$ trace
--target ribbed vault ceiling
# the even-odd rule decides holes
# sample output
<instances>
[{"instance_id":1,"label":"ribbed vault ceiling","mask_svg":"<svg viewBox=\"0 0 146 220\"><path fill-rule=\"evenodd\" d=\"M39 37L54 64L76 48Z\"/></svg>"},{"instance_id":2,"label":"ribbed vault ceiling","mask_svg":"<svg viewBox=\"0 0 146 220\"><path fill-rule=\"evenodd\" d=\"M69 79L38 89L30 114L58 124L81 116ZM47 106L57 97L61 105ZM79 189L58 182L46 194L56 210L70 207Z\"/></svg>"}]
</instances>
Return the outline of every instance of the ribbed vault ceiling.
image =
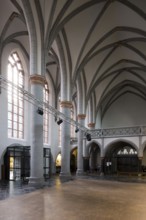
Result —
<instances>
[{"instance_id":1,"label":"ribbed vault ceiling","mask_svg":"<svg viewBox=\"0 0 146 220\"><path fill-rule=\"evenodd\" d=\"M59 58L62 54L66 67L66 72L67 76L70 80L72 86L72 97L76 92L76 87L79 80L86 95L86 104L93 96L97 112L102 104L103 112L103 117L109 106L123 95L130 93L146 100L146 49L146 0L67 0L31 0L30 4L36 27L41 33L38 39L44 39L44 43L46 50L47 57L46 62L47 73L55 91L58 95L60 88L60 76ZM29 62L29 32L26 20L24 14L21 0L0 0L0 15L1 51L10 43L18 45L23 50ZM60 44L61 54L58 48Z\"/></svg>"}]
</instances>

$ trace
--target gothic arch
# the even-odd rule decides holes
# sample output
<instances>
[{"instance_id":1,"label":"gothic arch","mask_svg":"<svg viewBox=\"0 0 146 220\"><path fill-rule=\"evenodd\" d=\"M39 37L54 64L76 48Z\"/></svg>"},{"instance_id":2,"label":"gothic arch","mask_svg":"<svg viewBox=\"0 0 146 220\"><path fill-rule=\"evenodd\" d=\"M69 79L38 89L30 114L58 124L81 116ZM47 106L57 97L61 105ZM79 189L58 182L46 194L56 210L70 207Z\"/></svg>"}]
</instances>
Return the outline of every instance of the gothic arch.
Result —
<instances>
[{"instance_id":1,"label":"gothic arch","mask_svg":"<svg viewBox=\"0 0 146 220\"><path fill-rule=\"evenodd\" d=\"M116 139L116 140L109 142L106 146L105 144L104 151L104 155L106 155L106 154L109 149L110 148L117 143L121 143L120 142L127 144L126 143L133 147L133 148L137 150L137 153L139 149L137 145L133 142L129 140L123 139Z\"/></svg>"}]
</instances>

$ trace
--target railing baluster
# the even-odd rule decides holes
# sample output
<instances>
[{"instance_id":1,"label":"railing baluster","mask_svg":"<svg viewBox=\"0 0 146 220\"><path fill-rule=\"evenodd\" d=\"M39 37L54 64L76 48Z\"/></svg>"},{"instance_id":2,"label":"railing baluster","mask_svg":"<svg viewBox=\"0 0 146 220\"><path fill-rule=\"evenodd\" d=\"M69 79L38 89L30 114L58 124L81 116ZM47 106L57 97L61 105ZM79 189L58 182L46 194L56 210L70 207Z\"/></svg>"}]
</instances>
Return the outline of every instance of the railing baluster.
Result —
<instances>
[{"instance_id":1,"label":"railing baluster","mask_svg":"<svg viewBox=\"0 0 146 220\"><path fill-rule=\"evenodd\" d=\"M126 127L114 128L100 129L90 130L89 132L91 135L91 137L97 139L95 138L108 137L125 137L129 136L127 137L135 136L146 135L146 126L136 126L134 127Z\"/></svg>"}]
</instances>

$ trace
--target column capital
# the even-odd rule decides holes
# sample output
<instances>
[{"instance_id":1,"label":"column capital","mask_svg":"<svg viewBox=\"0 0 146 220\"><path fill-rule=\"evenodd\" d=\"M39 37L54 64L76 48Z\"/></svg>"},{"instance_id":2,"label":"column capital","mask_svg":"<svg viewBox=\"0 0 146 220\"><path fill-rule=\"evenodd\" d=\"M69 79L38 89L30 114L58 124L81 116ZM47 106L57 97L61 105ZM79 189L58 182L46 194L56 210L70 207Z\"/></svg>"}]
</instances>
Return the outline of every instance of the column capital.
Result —
<instances>
[{"instance_id":1,"label":"column capital","mask_svg":"<svg viewBox=\"0 0 146 220\"><path fill-rule=\"evenodd\" d=\"M89 160L90 157L88 156L84 156L82 157L86 160Z\"/></svg>"},{"instance_id":2,"label":"column capital","mask_svg":"<svg viewBox=\"0 0 146 220\"><path fill-rule=\"evenodd\" d=\"M33 84L40 84L44 85L46 82L46 81L45 77L37 74L34 74L30 76L29 79L30 83Z\"/></svg>"},{"instance_id":3,"label":"column capital","mask_svg":"<svg viewBox=\"0 0 146 220\"><path fill-rule=\"evenodd\" d=\"M106 158L103 156L100 157L101 161L102 160Z\"/></svg>"},{"instance_id":4,"label":"column capital","mask_svg":"<svg viewBox=\"0 0 146 220\"><path fill-rule=\"evenodd\" d=\"M71 101L61 101L60 104L61 107L70 108L74 107L73 106Z\"/></svg>"},{"instance_id":5,"label":"column capital","mask_svg":"<svg viewBox=\"0 0 146 220\"><path fill-rule=\"evenodd\" d=\"M88 126L90 128L94 128L95 127L95 123L89 123Z\"/></svg>"},{"instance_id":6,"label":"column capital","mask_svg":"<svg viewBox=\"0 0 146 220\"><path fill-rule=\"evenodd\" d=\"M142 156L138 156L138 159L141 160L144 158Z\"/></svg>"},{"instance_id":7,"label":"column capital","mask_svg":"<svg viewBox=\"0 0 146 220\"><path fill-rule=\"evenodd\" d=\"M86 118L86 114L78 114L78 119L82 119L81 120Z\"/></svg>"}]
</instances>

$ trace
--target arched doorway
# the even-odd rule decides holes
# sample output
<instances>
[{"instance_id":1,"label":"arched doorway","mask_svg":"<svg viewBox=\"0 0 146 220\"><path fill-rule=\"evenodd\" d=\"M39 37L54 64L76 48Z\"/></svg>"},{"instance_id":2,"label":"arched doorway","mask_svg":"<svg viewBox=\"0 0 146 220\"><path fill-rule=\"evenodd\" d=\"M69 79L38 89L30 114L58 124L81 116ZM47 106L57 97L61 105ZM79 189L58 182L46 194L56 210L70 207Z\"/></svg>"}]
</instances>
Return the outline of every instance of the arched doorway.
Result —
<instances>
[{"instance_id":1,"label":"arched doorway","mask_svg":"<svg viewBox=\"0 0 146 220\"><path fill-rule=\"evenodd\" d=\"M30 146L12 145L8 147L7 147L6 151L4 155L4 163L2 166L2 179L9 180L14 180L12 181L19 180L28 180L28 178L30 175L30 160L31 156L30 151ZM43 163L44 171L44 178L46 179L50 178L51 174L51 152L50 148L44 148L43 150L44 156L43 154L44 160L44 165Z\"/></svg>"},{"instance_id":2,"label":"arched doorway","mask_svg":"<svg viewBox=\"0 0 146 220\"><path fill-rule=\"evenodd\" d=\"M146 143L143 149L143 157L140 159L142 159L141 161L142 169L142 173L143 171L146 175Z\"/></svg>"},{"instance_id":3,"label":"arched doorway","mask_svg":"<svg viewBox=\"0 0 146 220\"><path fill-rule=\"evenodd\" d=\"M104 161L104 173L107 174L124 174L135 173L139 172L140 168L139 160L137 154L137 150L132 145L128 143L123 141L120 141L110 145L106 153L106 155Z\"/></svg>"},{"instance_id":4,"label":"arched doorway","mask_svg":"<svg viewBox=\"0 0 146 220\"><path fill-rule=\"evenodd\" d=\"M60 173L61 169L61 153L59 153L56 158L56 173Z\"/></svg>"},{"instance_id":5,"label":"arched doorway","mask_svg":"<svg viewBox=\"0 0 146 220\"><path fill-rule=\"evenodd\" d=\"M30 176L30 146L10 146L9 148L8 146L5 154L4 157L4 175L3 179L10 180L14 180L12 181L24 179Z\"/></svg>"},{"instance_id":6,"label":"arched doorway","mask_svg":"<svg viewBox=\"0 0 146 220\"><path fill-rule=\"evenodd\" d=\"M100 166L101 162L100 155L100 149L97 143L93 142L93 144L92 142L89 148L89 156L90 154L89 161L89 169L91 173L97 172L96 173L100 171Z\"/></svg>"},{"instance_id":7,"label":"arched doorway","mask_svg":"<svg viewBox=\"0 0 146 220\"><path fill-rule=\"evenodd\" d=\"M77 147L75 148L71 151L70 165L70 169L71 173L75 173L77 169Z\"/></svg>"}]
</instances>

